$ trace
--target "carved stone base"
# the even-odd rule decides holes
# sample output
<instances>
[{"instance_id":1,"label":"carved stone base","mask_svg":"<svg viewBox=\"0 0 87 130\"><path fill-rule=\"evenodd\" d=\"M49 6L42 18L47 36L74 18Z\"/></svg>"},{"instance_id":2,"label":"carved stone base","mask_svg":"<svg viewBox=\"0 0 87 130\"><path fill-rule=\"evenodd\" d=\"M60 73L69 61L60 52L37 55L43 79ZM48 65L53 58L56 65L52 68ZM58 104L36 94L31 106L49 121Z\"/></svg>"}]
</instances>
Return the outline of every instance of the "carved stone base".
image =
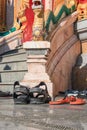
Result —
<instances>
[{"instance_id":1,"label":"carved stone base","mask_svg":"<svg viewBox=\"0 0 87 130\"><path fill-rule=\"evenodd\" d=\"M28 55L27 59L28 71L25 75L23 81L22 80L21 84L25 84L29 86L29 87L33 87L37 85L42 81L44 81L47 85L49 94L53 99L53 85L50 79L48 74L47 73L45 68L46 68L47 57L46 54L47 56L47 51L50 47L50 43L45 41L37 41L35 42L31 41L33 42L28 42L24 43L23 48L26 49Z\"/></svg>"}]
</instances>

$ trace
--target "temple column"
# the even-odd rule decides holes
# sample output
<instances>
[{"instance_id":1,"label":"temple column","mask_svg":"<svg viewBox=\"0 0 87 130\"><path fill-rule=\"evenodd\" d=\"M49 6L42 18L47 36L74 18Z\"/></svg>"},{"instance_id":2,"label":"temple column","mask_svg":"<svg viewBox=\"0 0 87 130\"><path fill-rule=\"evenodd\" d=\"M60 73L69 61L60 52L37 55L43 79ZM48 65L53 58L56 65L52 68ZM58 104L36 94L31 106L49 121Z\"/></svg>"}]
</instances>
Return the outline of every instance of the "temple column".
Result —
<instances>
[{"instance_id":1,"label":"temple column","mask_svg":"<svg viewBox=\"0 0 87 130\"><path fill-rule=\"evenodd\" d=\"M50 43L46 41L32 41L30 42L26 42L23 44L23 48L27 51L27 56L28 54L27 59L28 71L25 75L23 81L22 80L21 84L27 85L31 87L33 87L40 83L42 81L44 81L47 85L49 94L52 98L54 97L53 92L53 85L49 77L49 76L46 71L47 54L47 53L50 47Z\"/></svg>"}]
</instances>

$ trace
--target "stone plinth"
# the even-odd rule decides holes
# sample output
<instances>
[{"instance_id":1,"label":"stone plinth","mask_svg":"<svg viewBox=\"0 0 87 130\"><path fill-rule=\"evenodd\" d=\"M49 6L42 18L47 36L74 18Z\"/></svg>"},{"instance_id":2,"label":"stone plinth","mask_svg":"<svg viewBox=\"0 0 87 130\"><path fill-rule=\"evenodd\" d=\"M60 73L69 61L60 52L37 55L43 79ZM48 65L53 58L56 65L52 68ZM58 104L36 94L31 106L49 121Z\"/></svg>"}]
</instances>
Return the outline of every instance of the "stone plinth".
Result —
<instances>
[{"instance_id":1,"label":"stone plinth","mask_svg":"<svg viewBox=\"0 0 87 130\"><path fill-rule=\"evenodd\" d=\"M25 75L23 81L22 80L21 84L25 84L31 87L33 87L38 84L42 81L43 81L47 84L48 88L48 91L51 97L53 98L53 85L50 79L48 74L47 73L45 68L46 66L45 67L47 60L47 53L50 47L50 43L46 41L32 41L28 42L25 42L23 46L23 47L27 52L27 59L28 71Z\"/></svg>"}]
</instances>

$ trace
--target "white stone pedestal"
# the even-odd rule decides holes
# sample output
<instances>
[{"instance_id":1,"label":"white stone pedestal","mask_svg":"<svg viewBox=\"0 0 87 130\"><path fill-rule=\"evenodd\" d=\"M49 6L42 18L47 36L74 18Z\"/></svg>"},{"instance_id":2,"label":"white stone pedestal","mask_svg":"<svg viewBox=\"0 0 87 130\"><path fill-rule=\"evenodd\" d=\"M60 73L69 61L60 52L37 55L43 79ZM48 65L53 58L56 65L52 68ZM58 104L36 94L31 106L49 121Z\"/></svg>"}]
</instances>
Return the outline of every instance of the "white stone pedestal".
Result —
<instances>
[{"instance_id":1,"label":"white stone pedestal","mask_svg":"<svg viewBox=\"0 0 87 130\"><path fill-rule=\"evenodd\" d=\"M32 41L28 42L25 42L23 46L24 49L26 49L28 57L27 55L27 58L28 72L26 73L22 82L20 83L24 84L29 85L27 86L33 87L37 85L42 81L44 81L47 85L49 94L52 98L53 100L53 85L49 77L49 76L46 71L46 65L45 67L47 60L47 52L50 48L50 43L46 41Z\"/></svg>"}]
</instances>

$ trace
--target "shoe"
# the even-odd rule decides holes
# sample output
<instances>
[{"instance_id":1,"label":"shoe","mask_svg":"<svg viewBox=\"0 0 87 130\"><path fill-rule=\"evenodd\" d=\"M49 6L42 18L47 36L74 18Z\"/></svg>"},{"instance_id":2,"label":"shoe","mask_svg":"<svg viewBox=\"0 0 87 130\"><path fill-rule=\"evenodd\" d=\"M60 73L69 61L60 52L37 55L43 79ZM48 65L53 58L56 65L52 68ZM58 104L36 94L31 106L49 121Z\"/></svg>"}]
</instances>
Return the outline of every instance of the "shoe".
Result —
<instances>
[{"instance_id":1,"label":"shoe","mask_svg":"<svg viewBox=\"0 0 87 130\"><path fill-rule=\"evenodd\" d=\"M87 90L82 90L84 91L80 91L78 97L81 98L86 98L87 100Z\"/></svg>"},{"instance_id":2,"label":"shoe","mask_svg":"<svg viewBox=\"0 0 87 130\"><path fill-rule=\"evenodd\" d=\"M50 101L49 103L50 105L54 105L67 104L71 102L69 101L75 101L77 99L73 96L69 96L71 97L65 97L65 98L54 101Z\"/></svg>"},{"instance_id":3,"label":"shoe","mask_svg":"<svg viewBox=\"0 0 87 130\"><path fill-rule=\"evenodd\" d=\"M65 92L61 91L59 91L60 96L61 95L72 96L78 96L79 92L80 91L74 90L66 90Z\"/></svg>"},{"instance_id":4,"label":"shoe","mask_svg":"<svg viewBox=\"0 0 87 130\"><path fill-rule=\"evenodd\" d=\"M78 96L79 92L80 91L74 90L67 90L65 94L68 96Z\"/></svg>"},{"instance_id":5,"label":"shoe","mask_svg":"<svg viewBox=\"0 0 87 130\"><path fill-rule=\"evenodd\" d=\"M76 98L76 100L74 101L70 101L70 105L81 105L86 104L86 100L81 98Z\"/></svg>"}]
</instances>

